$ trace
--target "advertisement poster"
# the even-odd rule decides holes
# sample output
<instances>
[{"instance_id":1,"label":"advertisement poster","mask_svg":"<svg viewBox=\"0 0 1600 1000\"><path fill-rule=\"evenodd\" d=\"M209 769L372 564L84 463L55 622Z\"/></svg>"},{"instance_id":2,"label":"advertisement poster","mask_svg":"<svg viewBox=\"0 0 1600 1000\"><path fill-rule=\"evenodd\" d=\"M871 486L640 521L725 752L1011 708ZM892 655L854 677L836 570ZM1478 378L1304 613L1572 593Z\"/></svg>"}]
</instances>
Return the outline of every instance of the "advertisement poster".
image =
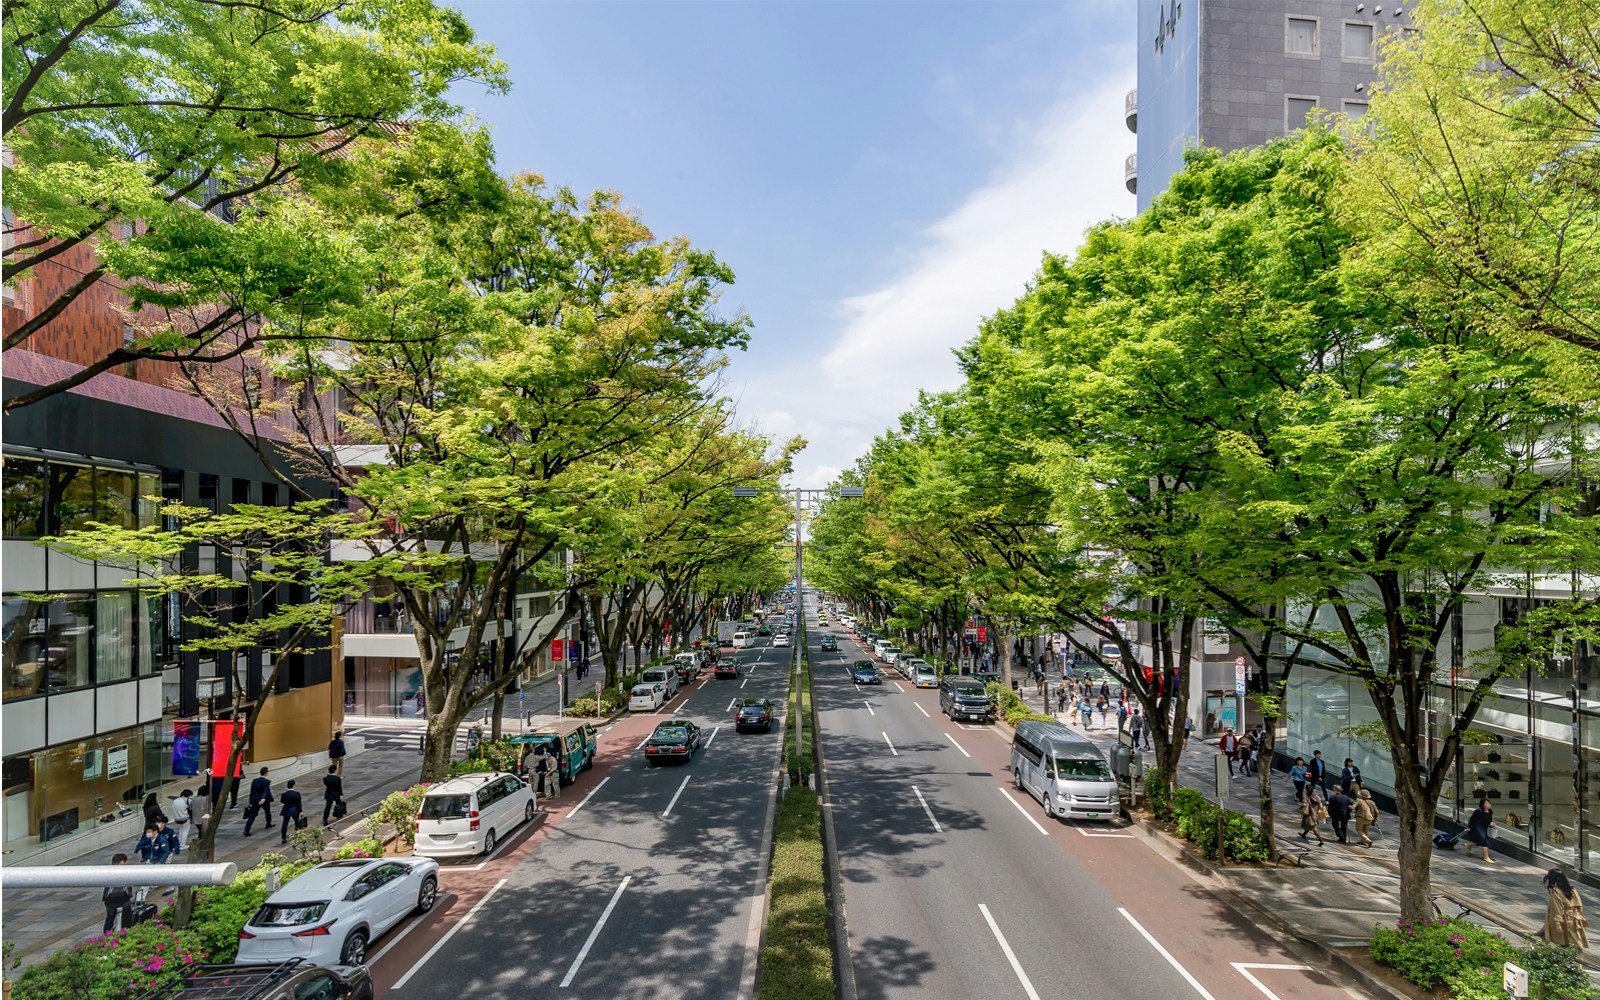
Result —
<instances>
[{"instance_id":1,"label":"advertisement poster","mask_svg":"<svg viewBox=\"0 0 1600 1000\"><path fill-rule=\"evenodd\" d=\"M106 764L106 775L108 779L116 779L127 775L129 770L129 744L121 744L107 749Z\"/></svg>"},{"instance_id":2,"label":"advertisement poster","mask_svg":"<svg viewBox=\"0 0 1600 1000\"><path fill-rule=\"evenodd\" d=\"M172 757L172 773L176 776L194 776L199 774L202 732L200 723L193 721L176 721L174 725L174 733Z\"/></svg>"},{"instance_id":3,"label":"advertisement poster","mask_svg":"<svg viewBox=\"0 0 1600 1000\"><path fill-rule=\"evenodd\" d=\"M213 732L211 752L211 769L214 775L219 776L228 774L227 767L233 744L237 723L230 721L219 721L213 724ZM232 772L232 776L237 777L242 775L243 762L241 754L241 760Z\"/></svg>"}]
</instances>

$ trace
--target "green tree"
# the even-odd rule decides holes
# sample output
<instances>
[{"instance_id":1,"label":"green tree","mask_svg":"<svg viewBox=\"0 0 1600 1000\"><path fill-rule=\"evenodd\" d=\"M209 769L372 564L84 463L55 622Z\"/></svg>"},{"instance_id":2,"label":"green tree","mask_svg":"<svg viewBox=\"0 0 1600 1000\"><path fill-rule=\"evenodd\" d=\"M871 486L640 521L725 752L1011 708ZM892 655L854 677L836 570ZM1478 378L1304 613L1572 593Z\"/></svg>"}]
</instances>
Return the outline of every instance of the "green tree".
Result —
<instances>
[{"instance_id":1,"label":"green tree","mask_svg":"<svg viewBox=\"0 0 1600 1000\"><path fill-rule=\"evenodd\" d=\"M92 248L94 265L46 299L41 291L32 316L6 331L4 349L22 347L96 285L119 288L133 308L135 337L69 378L7 400L6 409L35 402L126 362L144 359L204 364L236 359L260 344L296 336L296 331L260 320L275 309L293 315L347 298L360 281L346 266L351 247L345 234L294 192L321 185L333 191L350 183L352 153L401 138L426 153L404 157L409 169L440 173L463 170L483 183L482 140L443 137L438 127L458 114L445 95L452 83L469 78L503 90L505 70L457 12L422 0L50 0L5 0L2 134L13 156L3 171L6 204L17 223L7 225L3 277L7 285L30 281L74 249ZM422 203L449 196L448 188L416 186Z\"/></svg>"}]
</instances>

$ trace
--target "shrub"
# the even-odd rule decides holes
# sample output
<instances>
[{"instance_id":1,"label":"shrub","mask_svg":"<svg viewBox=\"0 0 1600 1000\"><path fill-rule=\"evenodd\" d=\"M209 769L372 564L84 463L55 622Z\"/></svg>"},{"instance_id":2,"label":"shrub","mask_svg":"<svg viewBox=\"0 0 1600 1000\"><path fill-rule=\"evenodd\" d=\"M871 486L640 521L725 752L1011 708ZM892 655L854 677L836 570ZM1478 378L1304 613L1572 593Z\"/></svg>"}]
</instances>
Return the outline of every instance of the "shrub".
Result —
<instances>
[{"instance_id":1,"label":"shrub","mask_svg":"<svg viewBox=\"0 0 1600 1000\"><path fill-rule=\"evenodd\" d=\"M1144 787L1146 800L1152 813L1158 820L1167 821L1172 818L1172 802L1171 791L1164 769L1157 767L1152 767L1145 772Z\"/></svg>"},{"instance_id":2,"label":"shrub","mask_svg":"<svg viewBox=\"0 0 1600 1000\"><path fill-rule=\"evenodd\" d=\"M1023 702L1017 693L997 682L992 681L987 684L987 689L998 716L1014 727L1024 721L1056 721L1054 717L1036 712Z\"/></svg>"},{"instance_id":3,"label":"shrub","mask_svg":"<svg viewBox=\"0 0 1600 1000\"><path fill-rule=\"evenodd\" d=\"M1500 936L1465 920L1445 918L1423 921L1400 921L1392 928L1375 926L1370 951L1374 960L1393 969L1404 978L1425 989L1444 983L1453 977L1465 976L1479 969L1498 969L1504 961L1514 958L1516 951Z\"/></svg>"},{"instance_id":4,"label":"shrub","mask_svg":"<svg viewBox=\"0 0 1600 1000\"><path fill-rule=\"evenodd\" d=\"M373 813L378 822L390 826L405 842L408 848L414 846L416 830L416 820L422 799L429 785L424 781L405 790L393 792L382 800Z\"/></svg>"},{"instance_id":5,"label":"shrub","mask_svg":"<svg viewBox=\"0 0 1600 1000\"><path fill-rule=\"evenodd\" d=\"M1533 944L1517 949L1518 958L1514 962L1529 972L1531 1000L1587 1000L1597 995L1593 985L1580 963L1577 949L1547 944L1536 940ZM1497 969L1495 983L1499 983Z\"/></svg>"},{"instance_id":6,"label":"shrub","mask_svg":"<svg viewBox=\"0 0 1600 1000\"><path fill-rule=\"evenodd\" d=\"M343 845L335 852L336 859L342 860L354 858L370 858L381 857L384 853L384 845L377 837L368 837L360 840Z\"/></svg>"},{"instance_id":7,"label":"shrub","mask_svg":"<svg viewBox=\"0 0 1600 1000\"><path fill-rule=\"evenodd\" d=\"M1224 814L1224 856L1228 859L1244 862L1264 862L1271 858L1270 848L1263 833L1254 821L1242 813L1227 810Z\"/></svg>"},{"instance_id":8,"label":"shrub","mask_svg":"<svg viewBox=\"0 0 1600 1000\"><path fill-rule=\"evenodd\" d=\"M785 794L778 817L771 874L768 922L761 950L759 1000L831 1000L835 997L833 959L829 929L820 812L816 794L796 787Z\"/></svg>"}]
</instances>

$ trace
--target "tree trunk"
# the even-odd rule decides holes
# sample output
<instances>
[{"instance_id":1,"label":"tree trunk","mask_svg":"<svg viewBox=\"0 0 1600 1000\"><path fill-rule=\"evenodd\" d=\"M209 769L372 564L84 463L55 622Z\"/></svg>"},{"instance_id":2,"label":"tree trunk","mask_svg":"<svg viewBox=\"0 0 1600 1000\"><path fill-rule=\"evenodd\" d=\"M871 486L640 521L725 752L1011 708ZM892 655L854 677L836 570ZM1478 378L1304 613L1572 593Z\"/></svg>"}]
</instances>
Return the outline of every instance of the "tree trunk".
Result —
<instances>
[{"instance_id":1,"label":"tree trunk","mask_svg":"<svg viewBox=\"0 0 1600 1000\"><path fill-rule=\"evenodd\" d=\"M467 713L466 708L457 703L429 715L426 732L426 746L420 780L424 782L433 783L443 780L447 777L452 762L455 736Z\"/></svg>"},{"instance_id":2,"label":"tree trunk","mask_svg":"<svg viewBox=\"0 0 1600 1000\"><path fill-rule=\"evenodd\" d=\"M1399 775L1396 780L1399 821L1398 859L1400 870L1400 919L1413 921L1432 919L1433 911L1429 896L1431 889L1430 873L1435 804L1424 800L1418 782L1411 775Z\"/></svg>"},{"instance_id":3,"label":"tree trunk","mask_svg":"<svg viewBox=\"0 0 1600 1000\"><path fill-rule=\"evenodd\" d=\"M502 734L502 715L505 699L505 692L501 689L497 689L494 694L490 736L491 739L499 739Z\"/></svg>"},{"instance_id":4,"label":"tree trunk","mask_svg":"<svg viewBox=\"0 0 1600 1000\"><path fill-rule=\"evenodd\" d=\"M1263 743L1256 751L1259 775L1258 823L1269 853L1269 859L1276 864L1279 854L1275 841L1274 824L1273 793L1271 782L1274 742L1277 716L1263 713L1262 728L1264 735Z\"/></svg>"},{"instance_id":5,"label":"tree trunk","mask_svg":"<svg viewBox=\"0 0 1600 1000\"><path fill-rule=\"evenodd\" d=\"M997 630L996 639L999 651L1001 682L1002 686L1008 688L1012 687L1012 672L1013 634L1009 627L1002 627Z\"/></svg>"}]
</instances>

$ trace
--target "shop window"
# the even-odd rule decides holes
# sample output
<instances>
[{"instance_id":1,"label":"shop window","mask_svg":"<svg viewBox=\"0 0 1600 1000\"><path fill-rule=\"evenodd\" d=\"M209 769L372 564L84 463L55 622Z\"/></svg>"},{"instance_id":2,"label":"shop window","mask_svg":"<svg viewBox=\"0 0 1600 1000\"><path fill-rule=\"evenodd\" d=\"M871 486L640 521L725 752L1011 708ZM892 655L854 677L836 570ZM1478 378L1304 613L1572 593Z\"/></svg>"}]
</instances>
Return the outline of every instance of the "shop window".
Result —
<instances>
[{"instance_id":1,"label":"shop window","mask_svg":"<svg viewBox=\"0 0 1600 1000\"><path fill-rule=\"evenodd\" d=\"M208 509L214 512L218 511L218 476L210 474L200 474L198 478L198 506Z\"/></svg>"},{"instance_id":2,"label":"shop window","mask_svg":"<svg viewBox=\"0 0 1600 1000\"><path fill-rule=\"evenodd\" d=\"M93 596L88 594L69 594L55 600L40 602L14 595L4 599L4 696L6 700L87 687L91 683L94 632L93 617Z\"/></svg>"},{"instance_id":3,"label":"shop window","mask_svg":"<svg viewBox=\"0 0 1600 1000\"><path fill-rule=\"evenodd\" d=\"M155 473L139 472L137 476L137 494L135 502L136 524L139 528L159 524L160 498L162 494L162 477Z\"/></svg>"},{"instance_id":4,"label":"shop window","mask_svg":"<svg viewBox=\"0 0 1600 1000\"><path fill-rule=\"evenodd\" d=\"M48 534L56 534L83 527L90 521L96 519L96 499L93 486L94 471L91 466L50 461L47 467L48 492L47 496Z\"/></svg>"},{"instance_id":5,"label":"shop window","mask_svg":"<svg viewBox=\"0 0 1600 1000\"><path fill-rule=\"evenodd\" d=\"M5 843L8 850L46 845L136 812L145 790L143 749L149 727L140 727L5 760Z\"/></svg>"},{"instance_id":6,"label":"shop window","mask_svg":"<svg viewBox=\"0 0 1600 1000\"><path fill-rule=\"evenodd\" d=\"M93 520L120 527L131 528L136 526L134 502L137 491L137 474L130 470L102 467L96 469L95 484L96 506Z\"/></svg>"},{"instance_id":7,"label":"shop window","mask_svg":"<svg viewBox=\"0 0 1600 1000\"><path fill-rule=\"evenodd\" d=\"M139 676L143 677L156 675L168 659L168 645L164 640L166 625L161 597L147 593L140 593L138 603L138 655L136 661L136 668Z\"/></svg>"},{"instance_id":8,"label":"shop window","mask_svg":"<svg viewBox=\"0 0 1600 1000\"><path fill-rule=\"evenodd\" d=\"M30 539L40 537L44 532L43 516L45 508L46 486L45 464L43 460L9 457L4 458L3 473L0 479L0 516L3 520L3 535L7 538Z\"/></svg>"},{"instance_id":9,"label":"shop window","mask_svg":"<svg viewBox=\"0 0 1600 1000\"><path fill-rule=\"evenodd\" d=\"M97 683L104 684L127 680L134 676L135 655L137 640L134 616L135 591L101 591L96 593L95 648L96 659L95 670Z\"/></svg>"}]
</instances>

